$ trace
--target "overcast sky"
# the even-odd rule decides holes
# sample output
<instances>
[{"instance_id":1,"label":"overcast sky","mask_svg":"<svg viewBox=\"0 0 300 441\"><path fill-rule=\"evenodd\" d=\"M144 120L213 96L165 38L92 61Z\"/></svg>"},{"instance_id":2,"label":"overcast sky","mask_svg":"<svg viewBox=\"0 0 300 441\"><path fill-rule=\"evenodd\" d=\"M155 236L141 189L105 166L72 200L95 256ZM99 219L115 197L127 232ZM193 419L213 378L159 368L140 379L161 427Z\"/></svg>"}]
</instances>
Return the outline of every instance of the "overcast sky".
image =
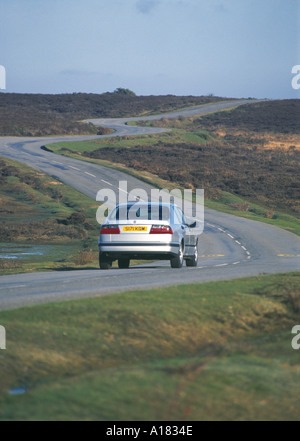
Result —
<instances>
[{"instance_id":1,"label":"overcast sky","mask_svg":"<svg viewBox=\"0 0 300 441\"><path fill-rule=\"evenodd\" d=\"M214 95L232 97L300 98L300 93L291 87L293 65L300 65L300 0L0 0L0 64L6 68L6 92L51 93L91 92L101 93L121 87L129 88L139 95L162 94L191 95Z\"/></svg>"}]
</instances>

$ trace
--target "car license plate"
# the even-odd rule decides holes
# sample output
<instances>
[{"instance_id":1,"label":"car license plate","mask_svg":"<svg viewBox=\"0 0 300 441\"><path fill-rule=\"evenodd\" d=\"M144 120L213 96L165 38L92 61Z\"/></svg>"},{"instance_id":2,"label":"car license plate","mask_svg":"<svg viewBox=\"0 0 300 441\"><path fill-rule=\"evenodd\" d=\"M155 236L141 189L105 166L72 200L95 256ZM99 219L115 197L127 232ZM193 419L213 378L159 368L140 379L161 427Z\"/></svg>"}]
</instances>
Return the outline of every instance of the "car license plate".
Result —
<instances>
[{"instance_id":1,"label":"car license plate","mask_svg":"<svg viewBox=\"0 0 300 441\"><path fill-rule=\"evenodd\" d=\"M147 232L148 230L147 226L124 226L123 228L123 232Z\"/></svg>"}]
</instances>

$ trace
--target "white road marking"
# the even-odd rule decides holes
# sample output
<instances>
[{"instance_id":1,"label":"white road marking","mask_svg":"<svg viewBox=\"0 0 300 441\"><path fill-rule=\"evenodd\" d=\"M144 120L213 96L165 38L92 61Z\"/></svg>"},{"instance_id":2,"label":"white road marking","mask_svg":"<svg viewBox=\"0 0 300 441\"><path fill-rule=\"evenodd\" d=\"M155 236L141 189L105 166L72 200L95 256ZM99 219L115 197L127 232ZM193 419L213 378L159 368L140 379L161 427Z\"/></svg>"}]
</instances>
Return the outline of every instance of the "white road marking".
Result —
<instances>
[{"instance_id":1,"label":"white road marking","mask_svg":"<svg viewBox=\"0 0 300 441\"><path fill-rule=\"evenodd\" d=\"M90 176L94 178L96 178L96 176L88 172L84 172L85 174Z\"/></svg>"},{"instance_id":2,"label":"white road marking","mask_svg":"<svg viewBox=\"0 0 300 441\"><path fill-rule=\"evenodd\" d=\"M202 258L208 258L221 257L225 257L225 255L223 254L211 254L209 255L200 255L197 257Z\"/></svg>"},{"instance_id":3,"label":"white road marking","mask_svg":"<svg viewBox=\"0 0 300 441\"><path fill-rule=\"evenodd\" d=\"M80 169L73 166L69 165L69 167L77 171L80 171Z\"/></svg>"},{"instance_id":4,"label":"white road marking","mask_svg":"<svg viewBox=\"0 0 300 441\"><path fill-rule=\"evenodd\" d=\"M0 287L0 290L15 289L26 287L26 285L18 285L16 286L12 286Z\"/></svg>"},{"instance_id":5,"label":"white road marking","mask_svg":"<svg viewBox=\"0 0 300 441\"><path fill-rule=\"evenodd\" d=\"M102 182L108 185L113 186L113 184L109 183L109 182L102 179L101 180Z\"/></svg>"},{"instance_id":6,"label":"white road marking","mask_svg":"<svg viewBox=\"0 0 300 441\"><path fill-rule=\"evenodd\" d=\"M235 237L229 233L228 233L223 229L212 224L208 223L207 224L207 225L215 228L221 232L226 234L229 237L235 241L235 243L239 245L245 251L247 255L247 259L251 259L251 255L250 253L245 246L243 246L241 242L235 239ZM228 263L223 263L225 264L214 265L214 267L218 267L227 266L230 264ZM241 261L237 261L237 262L232 263L232 265L237 265L241 263ZM200 255L199 257L201 257Z\"/></svg>"}]
</instances>

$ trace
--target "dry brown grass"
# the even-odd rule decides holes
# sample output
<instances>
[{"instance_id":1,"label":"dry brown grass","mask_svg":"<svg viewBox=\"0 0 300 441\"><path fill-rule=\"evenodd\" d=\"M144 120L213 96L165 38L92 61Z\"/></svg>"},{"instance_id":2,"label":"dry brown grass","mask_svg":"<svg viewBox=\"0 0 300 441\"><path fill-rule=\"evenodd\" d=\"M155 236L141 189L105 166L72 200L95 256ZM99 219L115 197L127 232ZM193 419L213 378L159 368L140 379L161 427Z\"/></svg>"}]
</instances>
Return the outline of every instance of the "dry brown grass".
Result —
<instances>
[{"instance_id":1,"label":"dry brown grass","mask_svg":"<svg viewBox=\"0 0 300 441\"><path fill-rule=\"evenodd\" d=\"M14 269L19 268L21 267L21 263L19 261L12 259L4 259L0 258L0 269Z\"/></svg>"},{"instance_id":2,"label":"dry brown grass","mask_svg":"<svg viewBox=\"0 0 300 441\"><path fill-rule=\"evenodd\" d=\"M97 258L97 254L90 249L86 250L84 250L80 251L78 255L74 258L74 263L79 266L81 266L94 262Z\"/></svg>"},{"instance_id":3,"label":"dry brown grass","mask_svg":"<svg viewBox=\"0 0 300 441\"><path fill-rule=\"evenodd\" d=\"M223 128L214 132L219 138L224 138L229 135L233 135L236 137L240 137L244 138L251 137L252 141L257 141L259 148L267 150L278 150L289 151L291 152L300 150L300 135L286 134L285 135L279 134L266 133L248 132L240 130L230 129L226 130Z\"/></svg>"}]
</instances>

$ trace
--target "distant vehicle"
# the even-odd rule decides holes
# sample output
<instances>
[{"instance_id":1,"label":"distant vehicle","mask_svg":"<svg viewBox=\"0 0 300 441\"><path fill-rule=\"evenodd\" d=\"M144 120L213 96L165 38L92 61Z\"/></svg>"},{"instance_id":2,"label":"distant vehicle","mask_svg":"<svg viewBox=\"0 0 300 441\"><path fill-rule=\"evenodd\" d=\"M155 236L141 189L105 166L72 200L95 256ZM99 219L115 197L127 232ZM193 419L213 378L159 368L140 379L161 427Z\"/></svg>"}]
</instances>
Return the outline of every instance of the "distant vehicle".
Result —
<instances>
[{"instance_id":1,"label":"distant vehicle","mask_svg":"<svg viewBox=\"0 0 300 441\"><path fill-rule=\"evenodd\" d=\"M196 226L196 221L192 224L188 225L183 212L179 207L173 204L153 203L138 203L118 204L108 216L105 223L101 226L99 242L99 263L101 269L110 269L114 260L118 260L118 266L123 269L129 268L131 259L144 260L170 260L171 268L181 268L185 259L187 267L196 267L198 259L198 236L192 231Z\"/></svg>"}]
</instances>

